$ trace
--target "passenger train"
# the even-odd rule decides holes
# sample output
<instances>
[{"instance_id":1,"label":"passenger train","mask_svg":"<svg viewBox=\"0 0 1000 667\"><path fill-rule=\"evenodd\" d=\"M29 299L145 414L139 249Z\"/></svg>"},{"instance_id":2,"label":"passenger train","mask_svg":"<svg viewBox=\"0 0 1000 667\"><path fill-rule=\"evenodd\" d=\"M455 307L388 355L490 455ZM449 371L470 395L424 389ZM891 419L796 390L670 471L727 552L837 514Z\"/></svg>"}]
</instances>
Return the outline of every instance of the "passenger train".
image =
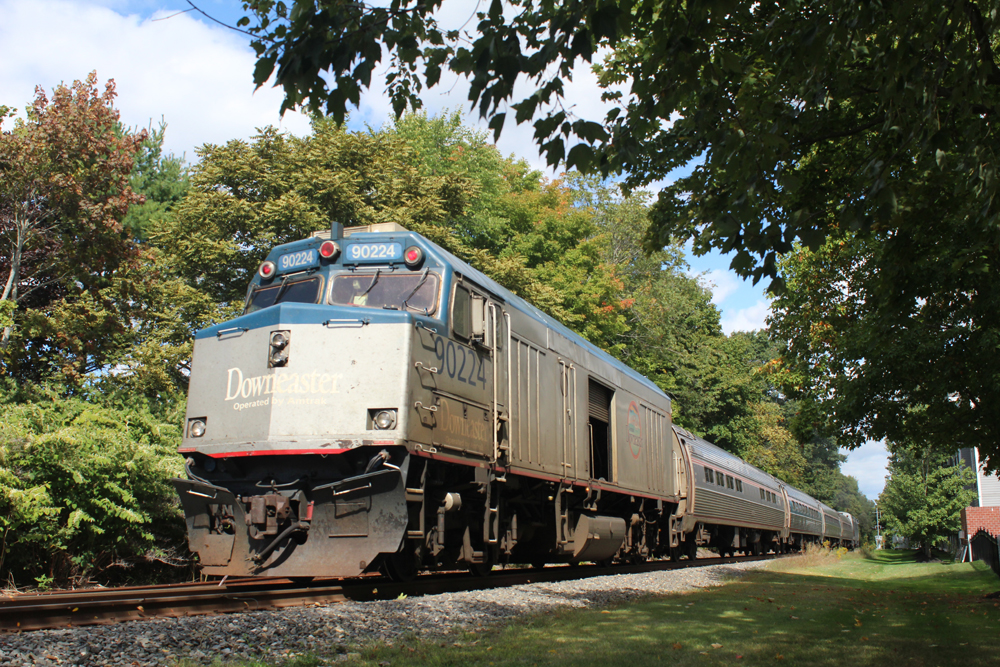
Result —
<instances>
[{"instance_id":1,"label":"passenger train","mask_svg":"<svg viewBox=\"0 0 1000 667\"><path fill-rule=\"evenodd\" d=\"M242 316L196 333L182 452L188 478L173 480L185 513L190 547L207 575L352 576L377 570L401 580L427 569L463 567L483 573L499 563L630 562L654 557L695 558L699 546L725 554L779 552L822 541L850 546L858 544L857 522L672 423L670 397L645 378L424 237L391 223L346 229L335 223L329 231L272 249L252 280Z\"/></svg>"}]
</instances>

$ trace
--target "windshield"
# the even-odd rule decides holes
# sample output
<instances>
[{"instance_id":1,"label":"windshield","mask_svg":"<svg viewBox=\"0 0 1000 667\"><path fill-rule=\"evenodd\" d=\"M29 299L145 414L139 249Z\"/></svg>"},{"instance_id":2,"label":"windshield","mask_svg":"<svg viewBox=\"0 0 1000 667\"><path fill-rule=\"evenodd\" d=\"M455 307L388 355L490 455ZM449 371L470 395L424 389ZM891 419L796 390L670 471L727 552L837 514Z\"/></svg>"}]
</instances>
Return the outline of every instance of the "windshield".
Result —
<instances>
[{"instance_id":1,"label":"windshield","mask_svg":"<svg viewBox=\"0 0 1000 667\"><path fill-rule=\"evenodd\" d=\"M251 313L278 303L292 302L307 303L319 303L320 278L311 278L305 280L287 281L264 287L259 287L253 291L243 314Z\"/></svg>"},{"instance_id":2,"label":"windshield","mask_svg":"<svg viewBox=\"0 0 1000 667\"><path fill-rule=\"evenodd\" d=\"M439 288L439 277L426 271L418 273L387 273L379 271L361 274L355 273L336 275L333 280L331 303L352 306L416 311L428 315L436 311Z\"/></svg>"}]
</instances>

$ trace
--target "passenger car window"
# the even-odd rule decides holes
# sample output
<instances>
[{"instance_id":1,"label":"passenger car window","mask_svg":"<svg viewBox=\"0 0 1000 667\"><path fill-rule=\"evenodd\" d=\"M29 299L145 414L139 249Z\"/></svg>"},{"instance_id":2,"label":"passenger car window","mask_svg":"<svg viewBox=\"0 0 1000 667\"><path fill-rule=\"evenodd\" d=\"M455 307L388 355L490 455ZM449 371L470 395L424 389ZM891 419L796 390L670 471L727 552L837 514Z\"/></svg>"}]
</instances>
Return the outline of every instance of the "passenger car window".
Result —
<instances>
[{"instance_id":1,"label":"passenger car window","mask_svg":"<svg viewBox=\"0 0 1000 667\"><path fill-rule=\"evenodd\" d=\"M741 480L737 479L735 483L736 485L736 489L737 491L742 493L743 489Z\"/></svg>"},{"instance_id":2,"label":"passenger car window","mask_svg":"<svg viewBox=\"0 0 1000 667\"><path fill-rule=\"evenodd\" d=\"M726 478L726 484L728 488L733 489L734 487L734 480L732 476L727 475Z\"/></svg>"},{"instance_id":3,"label":"passenger car window","mask_svg":"<svg viewBox=\"0 0 1000 667\"><path fill-rule=\"evenodd\" d=\"M371 273L345 273L334 276L330 297L330 303L350 306L413 311L428 315L433 314L437 309L439 277L426 271L419 273L392 273L378 271Z\"/></svg>"},{"instance_id":4,"label":"passenger car window","mask_svg":"<svg viewBox=\"0 0 1000 667\"><path fill-rule=\"evenodd\" d=\"M705 481L709 483L714 483L713 473L712 469L705 467L704 469L705 477Z\"/></svg>"}]
</instances>

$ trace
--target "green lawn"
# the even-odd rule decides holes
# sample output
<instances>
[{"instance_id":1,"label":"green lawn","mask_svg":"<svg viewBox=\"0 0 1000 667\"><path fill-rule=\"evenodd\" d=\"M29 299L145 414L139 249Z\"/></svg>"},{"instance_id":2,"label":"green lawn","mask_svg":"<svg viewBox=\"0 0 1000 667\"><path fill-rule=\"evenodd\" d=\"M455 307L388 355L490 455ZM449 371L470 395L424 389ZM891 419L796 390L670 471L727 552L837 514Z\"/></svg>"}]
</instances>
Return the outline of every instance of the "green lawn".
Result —
<instances>
[{"instance_id":1,"label":"green lawn","mask_svg":"<svg viewBox=\"0 0 1000 667\"><path fill-rule=\"evenodd\" d=\"M372 666L463 666L471 664L494 666L590 665L600 667L663 665L766 665L853 666L994 665L1000 661L1000 601L984 596L1000 589L1000 580L990 571L964 564L916 564L910 552L877 552L873 560L854 553L841 558L817 555L784 560L725 586L691 593L651 599L614 608L564 611L527 619L504 628L439 643L416 643L410 646L371 646L358 648L360 655L340 664ZM322 658L296 661L298 665L326 664Z\"/></svg>"}]
</instances>

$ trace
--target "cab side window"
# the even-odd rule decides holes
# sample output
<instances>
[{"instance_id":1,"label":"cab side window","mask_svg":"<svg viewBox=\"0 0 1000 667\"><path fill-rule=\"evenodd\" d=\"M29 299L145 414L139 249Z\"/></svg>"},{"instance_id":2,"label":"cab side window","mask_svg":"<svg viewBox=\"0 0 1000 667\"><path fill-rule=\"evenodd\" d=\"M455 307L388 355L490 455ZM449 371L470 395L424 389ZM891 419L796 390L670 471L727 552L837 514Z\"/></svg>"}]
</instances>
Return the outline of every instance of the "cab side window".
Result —
<instances>
[{"instance_id":1,"label":"cab side window","mask_svg":"<svg viewBox=\"0 0 1000 667\"><path fill-rule=\"evenodd\" d=\"M471 333L471 293L464 287L458 284L455 289L452 307L452 328L455 336L465 340L469 340Z\"/></svg>"}]
</instances>

